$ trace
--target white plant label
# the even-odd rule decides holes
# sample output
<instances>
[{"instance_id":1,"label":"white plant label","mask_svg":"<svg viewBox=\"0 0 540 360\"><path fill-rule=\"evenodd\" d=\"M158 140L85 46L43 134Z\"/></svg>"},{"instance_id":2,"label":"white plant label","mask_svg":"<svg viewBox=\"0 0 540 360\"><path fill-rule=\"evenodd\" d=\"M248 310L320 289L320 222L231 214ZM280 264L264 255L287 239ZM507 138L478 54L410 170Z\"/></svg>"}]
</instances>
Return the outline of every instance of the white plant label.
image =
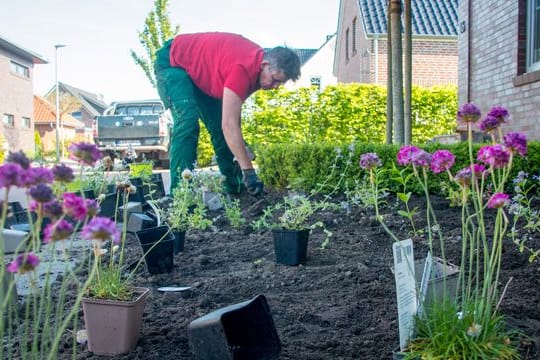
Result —
<instances>
[{"instance_id":1,"label":"white plant label","mask_svg":"<svg viewBox=\"0 0 540 360\"><path fill-rule=\"evenodd\" d=\"M423 305L426 298L428 287L429 282L432 278L433 264L433 260L430 252L429 251L425 259L424 266L421 283L420 288L420 293L417 306L418 306L417 312L418 316L422 316L423 310Z\"/></svg>"},{"instance_id":2,"label":"white plant label","mask_svg":"<svg viewBox=\"0 0 540 360\"><path fill-rule=\"evenodd\" d=\"M411 338L414 328L414 316L417 310L416 286L414 268L413 244L411 239L393 243L393 251L397 300L398 310L399 335L400 343L400 349L404 350Z\"/></svg>"}]
</instances>

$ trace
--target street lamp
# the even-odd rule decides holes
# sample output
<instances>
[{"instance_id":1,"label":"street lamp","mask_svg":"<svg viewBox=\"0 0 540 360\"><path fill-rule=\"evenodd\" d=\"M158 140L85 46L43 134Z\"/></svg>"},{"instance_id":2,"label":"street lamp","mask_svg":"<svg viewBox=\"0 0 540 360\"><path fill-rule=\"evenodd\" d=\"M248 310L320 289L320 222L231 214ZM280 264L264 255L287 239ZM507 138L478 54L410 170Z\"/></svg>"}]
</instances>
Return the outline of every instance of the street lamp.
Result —
<instances>
[{"instance_id":1,"label":"street lamp","mask_svg":"<svg viewBox=\"0 0 540 360\"><path fill-rule=\"evenodd\" d=\"M56 108L55 112L56 118L56 157L57 163L60 159L60 138L59 129L60 125L59 104L59 94L58 71L58 49L67 46L62 44L55 44L55 81L56 103ZM64 134L61 135L64 136Z\"/></svg>"}]
</instances>

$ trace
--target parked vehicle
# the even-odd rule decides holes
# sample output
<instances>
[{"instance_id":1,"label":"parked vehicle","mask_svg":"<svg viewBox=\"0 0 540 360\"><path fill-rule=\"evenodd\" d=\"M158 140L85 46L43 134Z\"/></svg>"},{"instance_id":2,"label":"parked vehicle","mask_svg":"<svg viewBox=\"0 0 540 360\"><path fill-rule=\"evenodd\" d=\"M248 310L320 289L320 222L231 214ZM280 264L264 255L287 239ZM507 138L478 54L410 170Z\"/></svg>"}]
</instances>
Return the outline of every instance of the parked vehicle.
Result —
<instances>
[{"instance_id":1,"label":"parked vehicle","mask_svg":"<svg viewBox=\"0 0 540 360\"><path fill-rule=\"evenodd\" d=\"M152 160L156 166L169 167L168 150L172 120L170 111L166 110L160 100L142 100L136 101L113 102L102 116L97 116L94 121L93 132L94 140L100 150L113 159L120 158L127 163L137 160Z\"/></svg>"}]
</instances>

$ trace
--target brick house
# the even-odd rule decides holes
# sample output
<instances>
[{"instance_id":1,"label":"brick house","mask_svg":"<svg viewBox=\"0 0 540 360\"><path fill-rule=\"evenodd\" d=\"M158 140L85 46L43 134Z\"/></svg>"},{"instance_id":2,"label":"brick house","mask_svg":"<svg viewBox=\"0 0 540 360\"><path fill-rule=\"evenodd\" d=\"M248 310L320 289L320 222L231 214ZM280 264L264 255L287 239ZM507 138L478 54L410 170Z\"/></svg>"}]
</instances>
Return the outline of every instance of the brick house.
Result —
<instances>
[{"instance_id":1,"label":"brick house","mask_svg":"<svg viewBox=\"0 0 540 360\"><path fill-rule=\"evenodd\" d=\"M337 39L334 63L334 73L337 77L338 82L347 83L352 82L371 83L386 85L387 81L387 0L341 0L338 21ZM412 80L414 85L427 86L457 84L458 74L457 27L458 23L457 16L458 0L412 0L412 43L413 52L412 59L413 76Z\"/></svg>"},{"instance_id":2,"label":"brick house","mask_svg":"<svg viewBox=\"0 0 540 360\"><path fill-rule=\"evenodd\" d=\"M526 134L529 139L540 140L540 118L539 114L540 100L540 0L492 0L480 1L462 0L459 6L460 29L459 40L459 104L472 102L479 106L485 114L493 104L508 107L512 120L503 127L503 131L520 131Z\"/></svg>"},{"instance_id":3,"label":"brick house","mask_svg":"<svg viewBox=\"0 0 540 360\"><path fill-rule=\"evenodd\" d=\"M82 122L84 126L76 130L78 134L78 138L87 142L93 142L92 129L93 122L97 115L102 115L104 111L109 105L103 101L103 96L86 91L67 84L63 82L59 82L58 86L59 86L60 99L66 95L74 97L79 103L79 107L70 113L72 117ZM44 96L44 98L51 102L55 102L56 86L53 86Z\"/></svg>"},{"instance_id":4,"label":"brick house","mask_svg":"<svg viewBox=\"0 0 540 360\"><path fill-rule=\"evenodd\" d=\"M37 64L48 64L47 60L43 57L12 42L0 37L0 114L2 117L2 123L0 126L0 134L3 150L17 151L22 150L26 152L34 152L34 125L32 117L33 113L33 67Z\"/></svg>"},{"instance_id":5,"label":"brick house","mask_svg":"<svg viewBox=\"0 0 540 360\"><path fill-rule=\"evenodd\" d=\"M55 105L40 96L34 95L33 100L33 115L35 130L39 133L42 140L44 152L53 152L56 148L56 109ZM84 128L84 124L68 114L61 114L60 120L62 125L59 131L59 136L65 147L73 141L82 141L85 139L78 139L77 136L76 130Z\"/></svg>"}]
</instances>

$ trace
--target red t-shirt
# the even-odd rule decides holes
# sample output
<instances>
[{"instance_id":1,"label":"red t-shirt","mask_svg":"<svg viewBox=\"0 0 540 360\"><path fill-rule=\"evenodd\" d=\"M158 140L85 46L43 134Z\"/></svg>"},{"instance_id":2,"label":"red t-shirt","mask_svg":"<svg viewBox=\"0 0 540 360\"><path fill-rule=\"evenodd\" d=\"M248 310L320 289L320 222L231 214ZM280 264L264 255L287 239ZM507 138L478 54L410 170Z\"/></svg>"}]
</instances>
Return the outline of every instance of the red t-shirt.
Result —
<instances>
[{"instance_id":1,"label":"red t-shirt","mask_svg":"<svg viewBox=\"0 0 540 360\"><path fill-rule=\"evenodd\" d=\"M258 45L240 35L216 32L207 33L181 34L175 37L171 45L170 56L170 62L171 66L184 68L197 87L210 96L222 100L224 87L229 88L244 100L259 87L258 79L264 54L264 50Z\"/></svg>"}]
</instances>

